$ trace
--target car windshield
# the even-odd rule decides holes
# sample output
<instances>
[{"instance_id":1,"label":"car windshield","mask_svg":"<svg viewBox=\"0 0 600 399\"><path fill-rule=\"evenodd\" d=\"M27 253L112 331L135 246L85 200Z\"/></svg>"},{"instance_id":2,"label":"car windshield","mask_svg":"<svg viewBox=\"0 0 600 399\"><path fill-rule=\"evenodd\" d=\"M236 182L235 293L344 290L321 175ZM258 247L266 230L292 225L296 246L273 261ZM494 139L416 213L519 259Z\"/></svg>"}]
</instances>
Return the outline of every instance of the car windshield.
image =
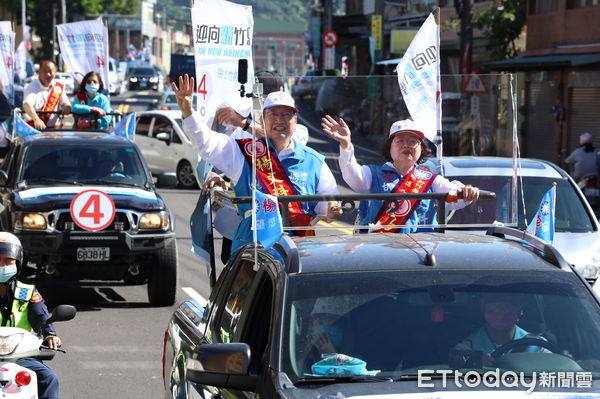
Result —
<instances>
[{"instance_id":1,"label":"car windshield","mask_svg":"<svg viewBox=\"0 0 600 399\"><path fill-rule=\"evenodd\" d=\"M536 371L591 372L595 377L600 375L600 316L598 302L572 273L541 271L487 270L483 274L481 270L451 270L324 273L290 276L285 307L283 355L282 369L295 381L334 375L373 376L398 379L415 377L419 370L477 370L483 372L490 369L530 373ZM498 342L515 342L522 338L532 338L508 347ZM340 355L350 356L341 366L334 361ZM499 349L494 358L488 355L495 349Z\"/></svg>"},{"instance_id":2,"label":"car windshield","mask_svg":"<svg viewBox=\"0 0 600 399\"><path fill-rule=\"evenodd\" d=\"M132 76L154 76L156 75L156 71L154 69L150 68L136 68L132 70L131 75Z\"/></svg>"},{"instance_id":3,"label":"car windshield","mask_svg":"<svg viewBox=\"0 0 600 399\"><path fill-rule=\"evenodd\" d=\"M19 178L19 182L24 182L27 186L38 185L67 184L83 184L140 186L144 187L148 185L148 178L138 153L135 148L123 146L101 146L97 145L37 145L28 147L23 156L23 164Z\"/></svg>"},{"instance_id":4,"label":"car windshield","mask_svg":"<svg viewBox=\"0 0 600 399\"><path fill-rule=\"evenodd\" d=\"M583 204L582 200L569 180L562 178L530 177L518 178L518 197L517 204L518 226L523 229L531 221L539 206L541 199L553 183L557 183L555 215L555 232L590 232L595 230L591 218ZM510 198L511 177L507 176L446 176L451 180L458 180L465 184L470 184L478 188L495 192L498 197L494 200L478 201L475 205L464 208L455 212L449 222L451 224L459 224L476 223L489 224L495 220L506 223L511 220L510 213L512 208ZM525 199L525 212L523 212L523 194Z\"/></svg>"}]
</instances>

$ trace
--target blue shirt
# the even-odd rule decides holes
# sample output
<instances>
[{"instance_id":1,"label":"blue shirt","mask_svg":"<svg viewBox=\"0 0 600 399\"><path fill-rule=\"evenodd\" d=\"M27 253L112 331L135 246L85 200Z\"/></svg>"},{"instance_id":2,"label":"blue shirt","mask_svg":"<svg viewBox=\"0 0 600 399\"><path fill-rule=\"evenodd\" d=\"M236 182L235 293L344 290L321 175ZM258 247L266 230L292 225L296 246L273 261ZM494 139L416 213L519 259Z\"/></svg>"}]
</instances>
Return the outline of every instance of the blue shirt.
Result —
<instances>
[{"instance_id":1,"label":"blue shirt","mask_svg":"<svg viewBox=\"0 0 600 399\"><path fill-rule=\"evenodd\" d=\"M489 355L502 345L495 345L486 330L485 325L473 333L464 341L460 345L465 345L474 350L480 350ZM515 341L531 334L518 326L515 326L515 333L512 340ZM524 352L547 352L544 348L537 346L527 346ZM508 351L509 354L512 351ZM536 338L540 337L535 336Z\"/></svg>"},{"instance_id":2,"label":"blue shirt","mask_svg":"<svg viewBox=\"0 0 600 399\"><path fill-rule=\"evenodd\" d=\"M103 109L107 113L111 112L110 106L110 102L107 96L101 93L97 93L92 100L85 92L86 103L79 102L79 98L75 97L72 107L72 112L76 114L88 114L85 119L96 120L98 116L94 113L91 113L91 107L95 107ZM107 130L112 120L112 116L108 115L99 118L99 125L100 129Z\"/></svg>"}]
</instances>

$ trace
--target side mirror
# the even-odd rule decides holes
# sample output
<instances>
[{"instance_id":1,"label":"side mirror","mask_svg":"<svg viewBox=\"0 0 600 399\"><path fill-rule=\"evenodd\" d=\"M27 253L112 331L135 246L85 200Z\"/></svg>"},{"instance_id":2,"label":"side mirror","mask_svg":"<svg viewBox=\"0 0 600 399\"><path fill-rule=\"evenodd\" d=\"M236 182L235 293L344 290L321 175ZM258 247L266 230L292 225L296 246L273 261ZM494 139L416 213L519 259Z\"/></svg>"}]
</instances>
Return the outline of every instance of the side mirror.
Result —
<instances>
[{"instance_id":1,"label":"side mirror","mask_svg":"<svg viewBox=\"0 0 600 399\"><path fill-rule=\"evenodd\" d=\"M156 186L166 188L173 188L177 187L178 183L178 181L175 172L163 172L158 175Z\"/></svg>"},{"instance_id":2,"label":"side mirror","mask_svg":"<svg viewBox=\"0 0 600 399\"><path fill-rule=\"evenodd\" d=\"M0 170L0 186L6 186L8 180L8 176L5 170Z\"/></svg>"},{"instance_id":3,"label":"side mirror","mask_svg":"<svg viewBox=\"0 0 600 399\"><path fill-rule=\"evenodd\" d=\"M166 142L167 145L169 145L171 141L171 133L165 132L158 132L155 137L159 140Z\"/></svg>"},{"instance_id":4,"label":"side mirror","mask_svg":"<svg viewBox=\"0 0 600 399\"><path fill-rule=\"evenodd\" d=\"M200 384L245 391L254 391L258 380L258 376L248 376L248 369L250 361L250 348L248 344L242 343L220 343L218 344L205 344L192 351L190 358L187 359L186 366L186 375L190 381Z\"/></svg>"},{"instance_id":5,"label":"side mirror","mask_svg":"<svg viewBox=\"0 0 600 399\"><path fill-rule=\"evenodd\" d=\"M66 321L70 320L74 318L76 314L76 308L71 305L58 305L52 312L52 314L46 323L49 324L55 322L62 321Z\"/></svg>"}]
</instances>

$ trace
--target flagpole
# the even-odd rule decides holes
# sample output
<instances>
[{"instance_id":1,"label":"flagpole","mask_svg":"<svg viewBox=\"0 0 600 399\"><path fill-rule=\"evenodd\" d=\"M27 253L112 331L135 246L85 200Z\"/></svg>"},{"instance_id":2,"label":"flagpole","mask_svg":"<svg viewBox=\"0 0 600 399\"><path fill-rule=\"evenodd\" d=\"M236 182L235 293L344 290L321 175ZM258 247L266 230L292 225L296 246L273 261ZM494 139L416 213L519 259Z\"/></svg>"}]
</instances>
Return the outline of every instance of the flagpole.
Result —
<instances>
[{"instance_id":1,"label":"flagpole","mask_svg":"<svg viewBox=\"0 0 600 399\"><path fill-rule=\"evenodd\" d=\"M437 140L436 155L439 160L440 166L440 174L444 176L443 155L443 148L442 125L442 94L441 87L440 66L441 62L440 47L440 37L441 15L441 10L439 7L434 10L435 20L437 28L437 56L438 60L437 65L436 81L437 105Z\"/></svg>"}]
</instances>

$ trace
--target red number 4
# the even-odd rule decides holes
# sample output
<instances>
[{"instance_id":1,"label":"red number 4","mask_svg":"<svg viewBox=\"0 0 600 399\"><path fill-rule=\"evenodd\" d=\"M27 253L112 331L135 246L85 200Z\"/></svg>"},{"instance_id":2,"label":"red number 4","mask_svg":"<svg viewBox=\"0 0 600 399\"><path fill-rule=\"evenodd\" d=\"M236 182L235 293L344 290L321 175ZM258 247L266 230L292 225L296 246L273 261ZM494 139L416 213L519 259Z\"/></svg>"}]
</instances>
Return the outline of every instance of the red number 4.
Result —
<instances>
[{"instance_id":1,"label":"red number 4","mask_svg":"<svg viewBox=\"0 0 600 399\"><path fill-rule=\"evenodd\" d=\"M100 219L104 217L104 214L100 212L100 195L96 194L97 195L91 195L85 204L82 208L79 214L79 217L93 217L93 224L100 224ZM90 208L93 210L90 212Z\"/></svg>"},{"instance_id":2,"label":"red number 4","mask_svg":"<svg viewBox=\"0 0 600 399\"><path fill-rule=\"evenodd\" d=\"M100 56L97 56L97 66L100 67L105 65L104 61L103 60Z\"/></svg>"},{"instance_id":3,"label":"red number 4","mask_svg":"<svg viewBox=\"0 0 600 399\"><path fill-rule=\"evenodd\" d=\"M203 94L203 99L205 102L207 93L206 86L206 75L205 73L202 77L202 78L198 84L197 92L201 94Z\"/></svg>"}]
</instances>

